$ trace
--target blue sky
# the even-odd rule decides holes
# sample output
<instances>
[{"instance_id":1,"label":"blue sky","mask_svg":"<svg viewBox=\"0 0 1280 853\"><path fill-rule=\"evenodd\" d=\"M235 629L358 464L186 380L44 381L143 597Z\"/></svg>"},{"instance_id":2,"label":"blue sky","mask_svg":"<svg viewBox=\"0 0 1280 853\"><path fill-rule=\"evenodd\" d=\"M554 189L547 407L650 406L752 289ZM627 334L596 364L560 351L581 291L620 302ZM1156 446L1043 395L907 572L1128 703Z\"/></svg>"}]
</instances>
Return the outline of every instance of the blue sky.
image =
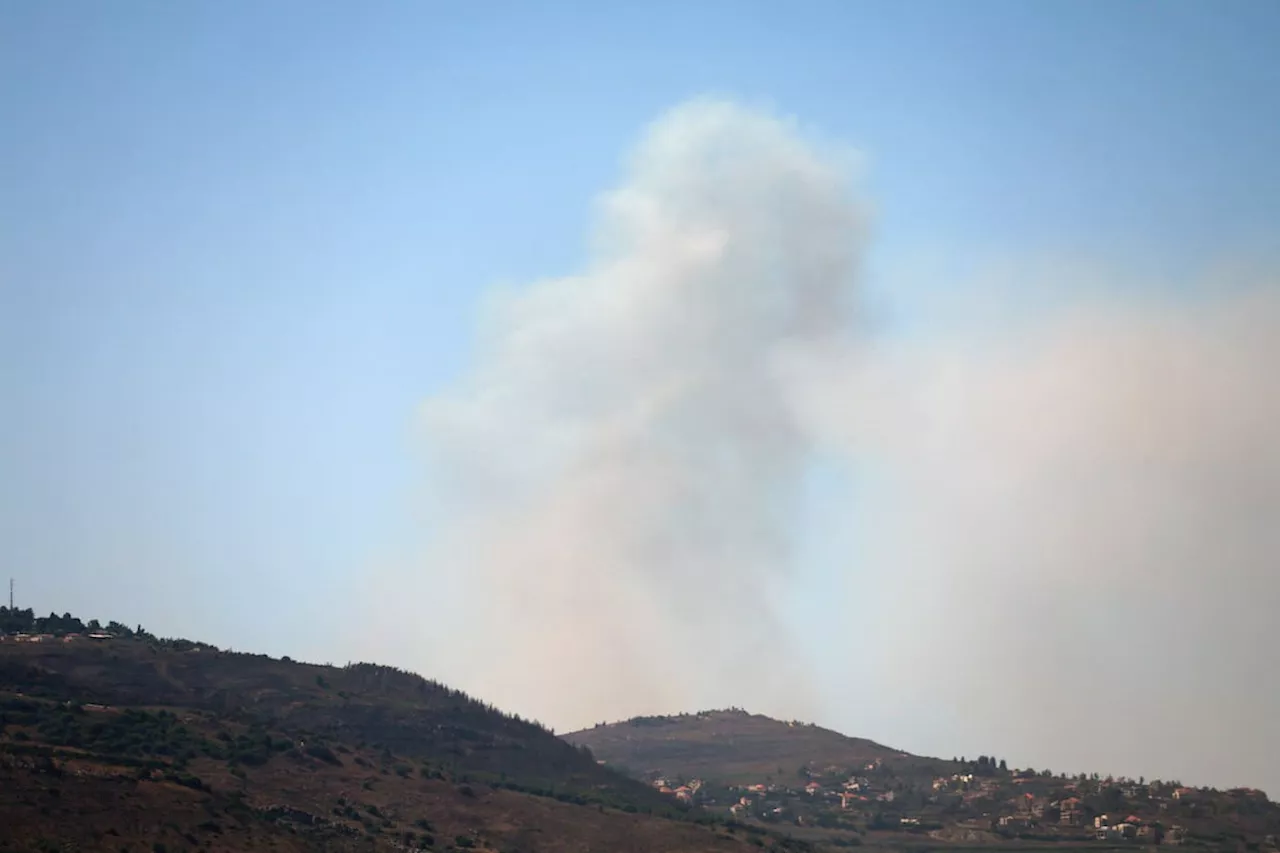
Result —
<instances>
[{"instance_id":1,"label":"blue sky","mask_svg":"<svg viewBox=\"0 0 1280 853\"><path fill-rule=\"evenodd\" d=\"M650 121L682 99L711 92L767 106L864 153L867 191L877 209L868 288L891 329L909 329L919 306L981 266L1012 258L1065 255L1101 258L1159 276L1210 266L1224 256L1263 251L1280 224L1279 5L1267 2L976 2L604 3L6 3L0 15L0 343L0 562L24 605L118 618L241 648L343 660L325 625L377 563L411 540L421 471L412 431L415 408L461 375L471 359L474 311L486 287L570 273L582 264L593 199L618 181L624 156ZM827 580L817 571L796 592L798 619L833 616L813 595Z\"/></svg>"}]
</instances>

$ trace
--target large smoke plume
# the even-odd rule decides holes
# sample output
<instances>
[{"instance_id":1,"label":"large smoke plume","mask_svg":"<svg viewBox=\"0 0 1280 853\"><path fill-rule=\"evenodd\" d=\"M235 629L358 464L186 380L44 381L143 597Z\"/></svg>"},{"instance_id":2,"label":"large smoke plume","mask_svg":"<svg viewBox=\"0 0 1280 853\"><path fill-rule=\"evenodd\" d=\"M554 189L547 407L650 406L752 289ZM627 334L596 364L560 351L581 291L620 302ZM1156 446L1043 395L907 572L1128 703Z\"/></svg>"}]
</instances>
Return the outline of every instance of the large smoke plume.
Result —
<instances>
[{"instance_id":1,"label":"large smoke plume","mask_svg":"<svg viewBox=\"0 0 1280 853\"><path fill-rule=\"evenodd\" d=\"M791 414L776 366L780 350L844 331L848 324L861 228L842 155L816 150L784 123L725 103L697 101L656 122L631 160L627 181L600 201L594 257L583 273L496 295L486 310L478 365L460 388L426 405L425 420L446 540L434 555L462 577L469 612L482 613L485 626L460 678L485 696L555 721L575 722L718 702L778 708L775 696L805 708L807 684L788 649L771 601L789 570L788 522L806 457L806 439Z\"/></svg>"},{"instance_id":2,"label":"large smoke plume","mask_svg":"<svg viewBox=\"0 0 1280 853\"><path fill-rule=\"evenodd\" d=\"M870 704L901 725L854 732L944 754L994 751L1057 768L1184 776L1189 781L1280 782L1267 760L1280 748L1276 634L1280 431L1280 300L1266 275L1215 276L1171 295L1100 273L1086 289L1058 264L1028 265L1008 292L979 281L964 291L992 303L1030 291L1055 297L1005 323L949 314L926 335L870 337L859 330L857 279L865 228L846 152L816 143L792 124L727 102L697 101L676 109L649 128L620 187L601 199L592 258L580 274L496 294L485 308L477 362L461 383L425 406L433 538L426 566L397 577L406 598L446 603L454 618L427 609L416 664L509 708L567 727L642 713L734 704L857 730ZM860 541L848 571L882 581L856 597L856 632L833 624L820 678L808 675L776 604L790 581L798 486L815 451L841 455L851 478L873 465L881 487L847 519ZM875 659L848 690L845 667L852 654Z\"/></svg>"}]
</instances>

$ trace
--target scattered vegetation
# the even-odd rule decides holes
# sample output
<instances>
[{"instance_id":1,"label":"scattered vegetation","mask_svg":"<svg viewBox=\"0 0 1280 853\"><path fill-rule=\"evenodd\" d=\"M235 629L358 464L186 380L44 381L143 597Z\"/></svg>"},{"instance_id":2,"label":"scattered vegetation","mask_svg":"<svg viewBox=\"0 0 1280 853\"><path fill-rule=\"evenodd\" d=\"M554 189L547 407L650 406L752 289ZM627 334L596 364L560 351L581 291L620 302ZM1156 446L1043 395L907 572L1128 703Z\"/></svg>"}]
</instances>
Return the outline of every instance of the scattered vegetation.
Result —
<instances>
[{"instance_id":1,"label":"scattered vegetation","mask_svg":"<svg viewBox=\"0 0 1280 853\"><path fill-rule=\"evenodd\" d=\"M39 839L57 839L49 849L170 850L226 849L253 850L361 849L538 851L572 843L579 849L618 849L643 836L645 850L703 850L742 847L696 825L707 817L681 807L648 786L597 764L589 748L569 746L548 728L401 669L367 663L321 666L226 650L182 639L159 639L144 628L0 609L4 634L49 635L41 642L0 641L0 791L0 849L41 849ZM331 803L317 815L288 803L301 773L309 790L329 790ZM485 829L491 813L514 815L519 829Z\"/></svg>"}]
</instances>

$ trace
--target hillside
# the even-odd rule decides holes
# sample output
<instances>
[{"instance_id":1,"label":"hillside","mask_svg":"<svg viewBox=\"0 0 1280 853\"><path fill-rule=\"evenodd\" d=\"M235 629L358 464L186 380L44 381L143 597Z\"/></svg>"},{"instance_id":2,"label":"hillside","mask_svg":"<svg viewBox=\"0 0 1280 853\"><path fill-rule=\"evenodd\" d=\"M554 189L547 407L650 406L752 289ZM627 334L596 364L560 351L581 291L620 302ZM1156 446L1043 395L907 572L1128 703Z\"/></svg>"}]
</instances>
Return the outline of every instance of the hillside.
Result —
<instances>
[{"instance_id":1,"label":"hillside","mask_svg":"<svg viewBox=\"0 0 1280 853\"><path fill-rule=\"evenodd\" d=\"M720 710L661 717L640 717L614 724L601 725L563 736L570 744L588 747L597 757L641 777L673 775L745 784L795 778L799 768L832 765L852 767L905 754L865 739L849 737L814 725L785 722L736 710Z\"/></svg>"},{"instance_id":2,"label":"hillside","mask_svg":"<svg viewBox=\"0 0 1280 853\"><path fill-rule=\"evenodd\" d=\"M572 733L565 739L685 802L748 824L794 826L798 835L814 841L911 850L937 846L1118 849L1165 844L1237 851L1280 851L1280 807L1259 790L1241 788L1224 791L1183 786L1182 782L1057 774L1044 770L1016 769L990 756L947 761L916 756L810 725L784 722L735 710L635 719Z\"/></svg>"},{"instance_id":3,"label":"hillside","mask_svg":"<svg viewBox=\"0 0 1280 853\"><path fill-rule=\"evenodd\" d=\"M144 633L134 637L2 638L0 646L0 825L0 850L176 851L181 850L421 850L568 851L606 850L727 851L797 843L735 827L700 825L697 814L647 786L600 766L588 751L568 745L546 729L409 673L367 664L336 668L227 652L186 641L161 641Z\"/></svg>"},{"instance_id":4,"label":"hillside","mask_svg":"<svg viewBox=\"0 0 1280 853\"><path fill-rule=\"evenodd\" d=\"M1280 811L1261 791L1194 789L1172 782L1064 776L1011 768L992 758L952 761L918 757L822 728L731 711L631 720L557 738L550 730L410 673L367 663L338 668L231 652L184 640L164 640L117 625L80 633L77 619L51 617L31 624L53 634L0 637L0 852L103 850L134 853L185 851L417 850L522 853L585 851L822 851L854 846L903 853L998 846L1016 850L1111 850L1159 842L1276 853ZM13 616L0 607L0 630L13 630Z\"/></svg>"}]
</instances>

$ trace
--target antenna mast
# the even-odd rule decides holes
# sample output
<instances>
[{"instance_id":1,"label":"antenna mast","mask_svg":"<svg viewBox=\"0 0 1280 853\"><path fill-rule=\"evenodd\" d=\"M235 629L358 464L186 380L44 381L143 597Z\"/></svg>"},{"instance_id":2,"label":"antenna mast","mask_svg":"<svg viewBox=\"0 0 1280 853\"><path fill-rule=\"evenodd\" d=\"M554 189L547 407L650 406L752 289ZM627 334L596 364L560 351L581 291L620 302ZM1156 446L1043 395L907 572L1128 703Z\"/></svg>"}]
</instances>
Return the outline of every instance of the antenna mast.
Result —
<instances>
[{"instance_id":1,"label":"antenna mast","mask_svg":"<svg viewBox=\"0 0 1280 853\"><path fill-rule=\"evenodd\" d=\"M14 609L14 579L11 577L9 587L9 609L11 613Z\"/></svg>"}]
</instances>

